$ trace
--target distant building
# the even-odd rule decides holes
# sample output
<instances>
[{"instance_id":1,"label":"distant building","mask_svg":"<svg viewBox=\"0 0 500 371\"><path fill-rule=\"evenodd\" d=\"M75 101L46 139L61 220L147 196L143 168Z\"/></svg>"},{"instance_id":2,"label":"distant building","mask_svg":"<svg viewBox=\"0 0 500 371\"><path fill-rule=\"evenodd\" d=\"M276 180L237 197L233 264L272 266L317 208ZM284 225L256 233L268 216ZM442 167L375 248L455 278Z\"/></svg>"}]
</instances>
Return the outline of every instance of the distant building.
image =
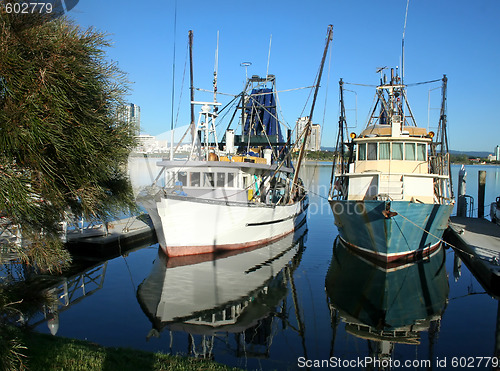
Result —
<instances>
[{"instance_id":1,"label":"distant building","mask_svg":"<svg viewBox=\"0 0 500 371\"><path fill-rule=\"evenodd\" d=\"M311 151L319 151L321 146L321 126L318 124L311 124L311 131L306 144L305 149ZM309 117L302 117L297 120L296 141L302 142L303 138L302 134L308 122Z\"/></svg>"},{"instance_id":2,"label":"distant building","mask_svg":"<svg viewBox=\"0 0 500 371\"><path fill-rule=\"evenodd\" d=\"M496 158L495 159L496 161L500 161L500 145L497 145L494 152Z\"/></svg>"},{"instance_id":3,"label":"distant building","mask_svg":"<svg viewBox=\"0 0 500 371\"><path fill-rule=\"evenodd\" d=\"M489 162L496 161L497 159L497 157L491 154L489 154L488 157Z\"/></svg>"},{"instance_id":4,"label":"distant building","mask_svg":"<svg viewBox=\"0 0 500 371\"><path fill-rule=\"evenodd\" d=\"M311 151L320 151L321 147L321 126L318 124L313 124L311 128L310 139L309 143L308 143L310 147L309 147Z\"/></svg>"},{"instance_id":5,"label":"distant building","mask_svg":"<svg viewBox=\"0 0 500 371\"><path fill-rule=\"evenodd\" d=\"M135 135L140 136L140 129L141 125L140 118L140 106L132 103L123 106L118 112L118 118L120 121L124 121L128 123L133 129Z\"/></svg>"},{"instance_id":6,"label":"distant building","mask_svg":"<svg viewBox=\"0 0 500 371\"><path fill-rule=\"evenodd\" d=\"M166 140L159 140L154 136L146 134L135 136L136 142L137 142L137 146L134 152L139 153L165 153L169 152L169 148L168 144Z\"/></svg>"}]
</instances>

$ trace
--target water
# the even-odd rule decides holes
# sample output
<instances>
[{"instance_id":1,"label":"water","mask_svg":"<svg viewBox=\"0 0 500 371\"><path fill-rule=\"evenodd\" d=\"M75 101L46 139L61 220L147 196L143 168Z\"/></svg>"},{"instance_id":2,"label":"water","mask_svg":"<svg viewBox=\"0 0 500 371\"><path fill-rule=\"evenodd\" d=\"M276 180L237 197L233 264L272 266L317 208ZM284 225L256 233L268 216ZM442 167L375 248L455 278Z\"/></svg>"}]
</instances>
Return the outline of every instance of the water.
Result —
<instances>
[{"instance_id":1,"label":"water","mask_svg":"<svg viewBox=\"0 0 500 371\"><path fill-rule=\"evenodd\" d=\"M296 235L271 246L213 261L203 262L168 261L156 245L141 247L123 256L101 263L86 271L85 291L91 295L83 296L80 273L68 284L70 305L46 310L53 330L57 330L57 336L84 339L107 346L127 347L165 353L204 356L229 365L249 369L299 369L323 365L347 367L379 352L390 354L392 362L420 361L431 360L434 369L452 369L452 363L469 362L478 369L491 369L481 357L492 357L500 346L494 342L499 323L497 314L498 302L486 293L466 267L462 264L460 275L454 272L454 254L452 250L442 250L428 262L393 272L384 272L369 266L334 244L337 233L326 198L331 168L319 164L306 166L302 175L311 191L307 225ZM499 180L500 167L487 166L486 205L500 194ZM477 170L484 167L468 167L467 193L477 197ZM386 329L399 329L398 340L376 341L376 334L385 325ZM49 333L49 326L42 316L30 320L38 332ZM221 326L215 330L208 324L214 321ZM182 320L166 323L172 315ZM236 323L232 319L238 311L242 312ZM454 166L452 170L456 180L459 167Z\"/></svg>"},{"instance_id":2,"label":"water","mask_svg":"<svg viewBox=\"0 0 500 371\"><path fill-rule=\"evenodd\" d=\"M471 165L465 166L466 174L467 172L466 181L466 194L472 196L474 199L474 217L477 217L478 199L478 175L479 171L486 171L485 203L484 216L489 219L490 208L490 204L496 200L496 197L500 197L500 167L491 165ZM458 172L460 169L460 165L453 165L452 168L453 183L455 196L458 196ZM456 214L456 206L455 210L454 214Z\"/></svg>"}]
</instances>

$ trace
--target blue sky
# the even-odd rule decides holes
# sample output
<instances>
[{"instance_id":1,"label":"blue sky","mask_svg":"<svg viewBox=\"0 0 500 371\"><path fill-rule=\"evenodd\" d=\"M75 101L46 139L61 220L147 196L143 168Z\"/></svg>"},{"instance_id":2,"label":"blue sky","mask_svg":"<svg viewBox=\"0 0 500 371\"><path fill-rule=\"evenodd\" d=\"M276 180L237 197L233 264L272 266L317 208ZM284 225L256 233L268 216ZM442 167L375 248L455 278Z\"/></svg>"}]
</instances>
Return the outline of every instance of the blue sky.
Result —
<instances>
[{"instance_id":1,"label":"blue sky","mask_svg":"<svg viewBox=\"0 0 500 371\"><path fill-rule=\"evenodd\" d=\"M343 0L273 1L177 0L177 25L174 38L175 0L143 2L104 0L81 0L68 16L84 28L91 26L107 33L114 46L107 51L110 59L117 61L133 83L129 101L141 106L142 133L157 135L169 130L172 119L172 61L175 41L176 59L174 115L179 128L189 122L189 66L182 84L187 58L188 30L194 31L194 78L196 88L211 89L217 36L219 30L219 66L218 91L236 95L243 89L245 70L239 63L246 61L253 63L248 69L248 75L266 75L269 45L272 34L272 42L269 73L276 75L278 91L312 85L321 59L328 23L334 26L331 63L327 63L313 121L323 126L322 146L334 146L338 116L338 82L341 77L347 82L377 85L379 77L374 71L380 66L399 67L406 0ZM410 0L405 41L405 82L409 84L441 78L444 73L448 76L448 115L450 148L460 150L477 150L493 152L494 147L500 144L500 116L497 109L500 104L500 0L464 1ZM374 88L350 86L357 94L357 127L355 127L355 94L348 92L346 98L350 126L358 134L364 126L374 95ZM309 91L281 92L280 101L284 120L292 127L302 113ZM409 100L420 126L428 127L428 89L440 86L433 84L408 89ZM440 89L431 91L430 127L436 126L440 95ZM197 92L195 100L211 100L211 94ZM219 96L223 104L229 101L229 96Z\"/></svg>"}]
</instances>

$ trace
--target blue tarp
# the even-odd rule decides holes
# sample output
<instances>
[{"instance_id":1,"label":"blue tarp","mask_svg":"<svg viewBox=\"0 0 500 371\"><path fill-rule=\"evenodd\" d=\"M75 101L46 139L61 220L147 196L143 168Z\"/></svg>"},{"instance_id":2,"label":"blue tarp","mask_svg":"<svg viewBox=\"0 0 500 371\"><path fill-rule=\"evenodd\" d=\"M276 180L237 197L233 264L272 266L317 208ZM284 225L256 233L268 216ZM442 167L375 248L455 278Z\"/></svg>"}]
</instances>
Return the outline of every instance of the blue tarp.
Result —
<instances>
[{"instance_id":1,"label":"blue tarp","mask_svg":"<svg viewBox=\"0 0 500 371\"><path fill-rule=\"evenodd\" d=\"M277 117L275 96L271 88L263 88L261 89L253 89L245 109L246 115L246 120L243 133L245 135L265 135L270 136L278 135L278 142L283 142L283 138L280 126Z\"/></svg>"}]
</instances>

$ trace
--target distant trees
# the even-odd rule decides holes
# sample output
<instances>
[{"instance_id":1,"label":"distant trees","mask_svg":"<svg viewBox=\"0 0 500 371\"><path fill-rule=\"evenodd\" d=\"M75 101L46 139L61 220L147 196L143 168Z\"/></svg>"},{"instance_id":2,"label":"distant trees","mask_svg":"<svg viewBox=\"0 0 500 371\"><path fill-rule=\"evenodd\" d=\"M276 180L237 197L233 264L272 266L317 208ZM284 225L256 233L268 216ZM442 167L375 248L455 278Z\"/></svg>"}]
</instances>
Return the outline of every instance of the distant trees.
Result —
<instances>
[{"instance_id":1,"label":"distant trees","mask_svg":"<svg viewBox=\"0 0 500 371\"><path fill-rule=\"evenodd\" d=\"M122 104L128 85L125 75L116 65L107 60L104 49L110 45L105 35L92 29L82 30L64 18L48 21L43 14L7 14L4 7L0 7L0 216L22 227L22 236L30 241L29 248L22 251L22 260L43 270L53 271L62 268L69 258L57 236L57 226L67 211L79 215L107 216L118 206L126 207L134 205L131 189L125 173L127 157L133 146L133 132L126 123L117 121L115 111Z\"/></svg>"},{"instance_id":2,"label":"distant trees","mask_svg":"<svg viewBox=\"0 0 500 371\"><path fill-rule=\"evenodd\" d=\"M450 154L450 161L453 163L458 163L465 164L470 162L469 159L468 155L464 154Z\"/></svg>"}]
</instances>

